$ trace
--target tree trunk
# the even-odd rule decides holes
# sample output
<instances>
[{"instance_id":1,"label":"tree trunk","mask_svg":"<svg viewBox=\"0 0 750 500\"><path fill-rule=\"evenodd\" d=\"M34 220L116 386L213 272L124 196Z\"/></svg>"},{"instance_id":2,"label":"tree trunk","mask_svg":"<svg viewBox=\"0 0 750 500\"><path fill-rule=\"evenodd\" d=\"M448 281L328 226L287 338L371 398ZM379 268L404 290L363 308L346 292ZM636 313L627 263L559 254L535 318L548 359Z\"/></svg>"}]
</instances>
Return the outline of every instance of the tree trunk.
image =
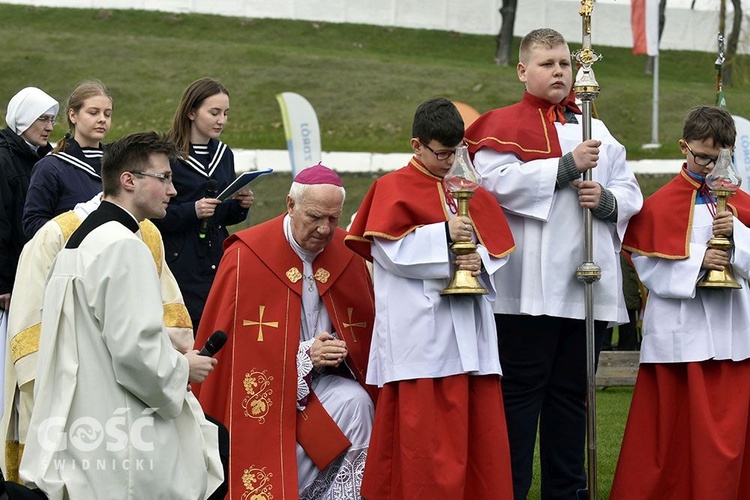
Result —
<instances>
[{"instance_id":1,"label":"tree trunk","mask_svg":"<svg viewBox=\"0 0 750 500\"><path fill-rule=\"evenodd\" d=\"M723 72L723 82L725 86L730 87L732 84L732 77L733 69L736 58L737 51L740 35L742 18L743 14L741 0L732 0L734 10L732 26L732 30L728 38L726 54L726 61Z\"/></svg>"},{"instance_id":2,"label":"tree trunk","mask_svg":"<svg viewBox=\"0 0 750 500\"><path fill-rule=\"evenodd\" d=\"M499 11L502 18L501 25L499 33L496 37L496 43L495 64L505 66L509 66L511 61L511 52L513 41L513 31L517 4L517 0L503 0L503 4Z\"/></svg>"},{"instance_id":3,"label":"tree trunk","mask_svg":"<svg viewBox=\"0 0 750 500\"><path fill-rule=\"evenodd\" d=\"M665 24L665 18L666 0L660 0L659 9L659 42L660 42L663 32ZM648 56L646 63L645 74L649 75L653 75L654 61L654 56Z\"/></svg>"}]
</instances>

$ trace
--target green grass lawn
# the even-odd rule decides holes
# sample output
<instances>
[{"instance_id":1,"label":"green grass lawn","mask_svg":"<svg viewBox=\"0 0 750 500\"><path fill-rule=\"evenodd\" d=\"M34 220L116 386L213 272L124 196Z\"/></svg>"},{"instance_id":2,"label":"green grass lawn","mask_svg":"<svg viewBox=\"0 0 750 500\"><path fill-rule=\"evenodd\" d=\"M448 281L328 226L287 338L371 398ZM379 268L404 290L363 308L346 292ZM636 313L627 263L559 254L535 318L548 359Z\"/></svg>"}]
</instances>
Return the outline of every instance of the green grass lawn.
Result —
<instances>
[{"instance_id":1,"label":"green grass lawn","mask_svg":"<svg viewBox=\"0 0 750 500\"><path fill-rule=\"evenodd\" d=\"M610 387L597 389L597 462L598 498L605 500L609 497L630 404L633 392L633 387ZM541 498L540 481L540 472L538 455L539 449L537 441L533 480L528 497L531 500Z\"/></svg>"},{"instance_id":2,"label":"green grass lawn","mask_svg":"<svg viewBox=\"0 0 750 500\"><path fill-rule=\"evenodd\" d=\"M436 95L468 103L481 112L519 100L523 89L513 68L493 65L495 42L493 36L357 25L133 11L69 9L0 5L0 29L4 45L0 55L0 107L22 86L36 85L63 101L78 82L91 76L101 79L110 89L116 102L110 139L143 129L167 130L183 89L202 75L221 79L231 91L231 118L222 139L235 148L285 149L285 138L275 94L286 91L302 93L315 107L321 126L323 150L333 151L408 152L412 114L419 103ZM594 39L595 48L605 56L594 68L602 91L595 105L612 132L628 149L630 158L675 158L684 115L691 106L714 102L715 54L664 50L661 57L659 137L664 147L653 151L641 151L640 146L650 140L652 78L644 74L645 57L632 55L629 49L600 46ZM737 62L734 87L725 89L729 107L735 114L750 117L749 59L742 57ZM52 137L56 141L64 132L64 126L58 125ZM581 41L571 39L573 50ZM579 17L575 8L569 15Z\"/></svg>"}]
</instances>

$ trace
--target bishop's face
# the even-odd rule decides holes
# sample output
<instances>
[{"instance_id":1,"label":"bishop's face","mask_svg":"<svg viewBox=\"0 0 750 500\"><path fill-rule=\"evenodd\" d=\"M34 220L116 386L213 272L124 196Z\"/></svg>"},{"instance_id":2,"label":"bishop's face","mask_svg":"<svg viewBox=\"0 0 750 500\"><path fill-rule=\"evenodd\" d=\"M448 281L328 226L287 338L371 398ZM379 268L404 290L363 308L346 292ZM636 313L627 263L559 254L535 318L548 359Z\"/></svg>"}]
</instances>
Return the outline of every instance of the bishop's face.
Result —
<instances>
[{"instance_id":1,"label":"bishop's face","mask_svg":"<svg viewBox=\"0 0 750 500\"><path fill-rule=\"evenodd\" d=\"M333 238L341 216L344 199L341 189L332 185L311 185L297 203L287 195L287 209L290 219L290 225L292 236L299 245L308 252L315 253L321 252Z\"/></svg>"}]
</instances>

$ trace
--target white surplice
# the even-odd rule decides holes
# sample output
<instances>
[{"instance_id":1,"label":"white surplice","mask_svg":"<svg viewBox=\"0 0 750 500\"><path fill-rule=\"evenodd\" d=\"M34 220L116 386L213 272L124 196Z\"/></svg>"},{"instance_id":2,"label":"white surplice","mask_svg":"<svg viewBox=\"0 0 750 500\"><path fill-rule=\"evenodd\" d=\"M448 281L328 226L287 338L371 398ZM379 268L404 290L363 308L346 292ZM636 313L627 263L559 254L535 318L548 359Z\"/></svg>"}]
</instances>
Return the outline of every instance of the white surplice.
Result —
<instances>
[{"instance_id":1,"label":"white surplice","mask_svg":"<svg viewBox=\"0 0 750 500\"><path fill-rule=\"evenodd\" d=\"M689 248L689 258L674 260L633 254L633 263L642 282L649 290L643 321L643 338L641 348L641 363L671 363L704 361L710 359L739 361L750 358L750 284L747 280L750 275L750 230L735 218L732 239L734 243L731 262L734 276L741 285L743 289L718 289L697 287L696 283L706 274L701 268L707 246L706 242L712 237L713 218L706 204L695 205Z\"/></svg>"},{"instance_id":2,"label":"white surplice","mask_svg":"<svg viewBox=\"0 0 750 500\"><path fill-rule=\"evenodd\" d=\"M111 220L91 231L77 248L62 250L56 260L45 292L35 392L35 404L20 470L22 480L43 490L50 499L142 499L146 498L205 499L222 482L223 474L218 452L216 426L207 422L195 397L187 389L189 365L186 358L173 348L162 320L163 312L159 281L154 260L146 245L125 225Z\"/></svg>"},{"instance_id":3,"label":"white surplice","mask_svg":"<svg viewBox=\"0 0 750 500\"><path fill-rule=\"evenodd\" d=\"M585 318L584 286L576 279L576 269L584 260L584 228L582 210L578 198L578 190L571 185L558 189L556 185L559 157L522 162L514 154L497 152L489 148L483 148L475 155L474 164L482 176L482 186L494 194L504 210L516 243L516 251L509 256L509 262L494 275L498 291L494 304L495 313L541 315L578 319ZM603 122L592 119L592 138L601 140L598 164L592 171L592 179L611 191L617 202L617 223L612 223L593 218L593 261L602 268L601 280L594 283L595 319L620 323L629 322L623 296L619 251L628 220L641 209L643 198L635 176L627 165L625 148L610 134ZM570 153L582 140L581 124L555 122L562 154Z\"/></svg>"},{"instance_id":4,"label":"white surplice","mask_svg":"<svg viewBox=\"0 0 750 500\"><path fill-rule=\"evenodd\" d=\"M487 295L459 296L440 296L440 292L448 285L454 269L450 262L453 258L449 252L444 222L422 225L399 240L388 240L375 237L371 246L376 307L376 313L366 383L380 386L393 381L427 378L437 378L466 373L473 375L502 374L499 362L496 328L490 303L496 293L490 277L508 260L492 258L481 244L477 247L485 269L479 280L491 293Z\"/></svg>"},{"instance_id":5,"label":"white surplice","mask_svg":"<svg viewBox=\"0 0 750 500\"><path fill-rule=\"evenodd\" d=\"M8 325L7 340L7 351L5 355L3 417L0 423L0 430L5 436L6 453L0 454L0 464L7 479L18 481L18 448L25 445L29 422L33 406L34 379L37 366L43 295L47 277L56 256L61 251L70 235L100 203L100 194L87 202L77 204L73 211L59 215L42 226L24 247L19 259L11 309L12 317ZM160 234L151 221L145 220L140 223L141 229L135 234L147 243L159 271L165 323L173 345L180 352L191 350L194 342L192 328L184 325L189 318L180 289L166 262Z\"/></svg>"}]
</instances>

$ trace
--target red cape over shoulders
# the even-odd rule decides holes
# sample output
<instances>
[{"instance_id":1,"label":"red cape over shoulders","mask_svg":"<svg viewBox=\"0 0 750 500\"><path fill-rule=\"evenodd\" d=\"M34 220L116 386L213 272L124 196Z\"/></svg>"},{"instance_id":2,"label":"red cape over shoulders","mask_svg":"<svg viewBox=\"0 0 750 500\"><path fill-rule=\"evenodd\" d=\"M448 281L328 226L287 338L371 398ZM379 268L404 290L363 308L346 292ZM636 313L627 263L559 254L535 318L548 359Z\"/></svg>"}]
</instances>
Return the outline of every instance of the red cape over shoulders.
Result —
<instances>
[{"instance_id":1,"label":"red cape over shoulders","mask_svg":"<svg viewBox=\"0 0 750 500\"><path fill-rule=\"evenodd\" d=\"M630 219L623 243L623 248L630 252L669 259L686 259L689 255L689 247L696 196L702 183L689 175L684 167L675 177L646 200L640 212ZM728 205L736 217L746 226L750 225L750 195L738 190L729 200Z\"/></svg>"},{"instance_id":2,"label":"red cape over shoulders","mask_svg":"<svg viewBox=\"0 0 750 500\"><path fill-rule=\"evenodd\" d=\"M395 240L402 238L420 226L449 220L450 216L446 209L446 201L441 178L433 175L414 157L407 166L385 175L374 182L363 201L346 239L347 246L361 255L371 260L370 245L373 237ZM469 210L479 242L483 244L494 257L502 257L512 252L515 248L513 238L505 216L496 199L487 191L480 187L474 193L474 197L469 200Z\"/></svg>"},{"instance_id":3,"label":"red cape over shoulders","mask_svg":"<svg viewBox=\"0 0 750 500\"><path fill-rule=\"evenodd\" d=\"M466 131L466 140L472 155L481 148L487 147L496 151L513 153L524 162L539 159L562 157L554 119L551 115L557 106L526 92L520 102L506 107L493 110L481 115ZM575 113L581 113L570 95L561 105Z\"/></svg>"}]
</instances>

